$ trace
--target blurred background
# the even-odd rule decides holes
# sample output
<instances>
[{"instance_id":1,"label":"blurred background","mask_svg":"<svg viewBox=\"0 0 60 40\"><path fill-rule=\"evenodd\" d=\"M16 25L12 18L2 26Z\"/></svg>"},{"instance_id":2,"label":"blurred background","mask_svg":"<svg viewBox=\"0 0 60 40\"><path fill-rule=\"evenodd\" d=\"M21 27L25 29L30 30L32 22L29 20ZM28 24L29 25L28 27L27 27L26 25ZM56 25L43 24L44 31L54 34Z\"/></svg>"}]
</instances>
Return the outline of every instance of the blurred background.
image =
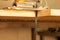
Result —
<instances>
[{"instance_id":1,"label":"blurred background","mask_svg":"<svg viewBox=\"0 0 60 40\"><path fill-rule=\"evenodd\" d=\"M60 0L47 0L49 8L50 7L51 8L60 9ZM0 0L0 8L9 7L7 6L12 6L12 5L14 1L15 0ZM34 0L26 0L29 1L36 1Z\"/></svg>"}]
</instances>

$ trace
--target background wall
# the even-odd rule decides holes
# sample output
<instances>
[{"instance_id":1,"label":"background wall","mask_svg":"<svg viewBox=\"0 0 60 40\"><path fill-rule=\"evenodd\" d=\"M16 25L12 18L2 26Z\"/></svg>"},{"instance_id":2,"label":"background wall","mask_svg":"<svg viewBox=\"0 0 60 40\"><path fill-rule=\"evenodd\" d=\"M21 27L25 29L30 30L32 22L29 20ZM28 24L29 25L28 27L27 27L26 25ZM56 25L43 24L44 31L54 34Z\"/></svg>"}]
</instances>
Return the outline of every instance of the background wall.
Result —
<instances>
[{"instance_id":1,"label":"background wall","mask_svg":"<svg viewBox=\"0 0 60 40\"><path fill-rule=\"evenodd\" d=\"M60 0L47 0L49 5L49 7L54 8L59 8L60 10Z\"/></svg>"},{"instance_id":2,"label":"background wall","mask_svg":"<svg viewBox=\"0 0 60 40\"><path fill-rule=\"evenodd\" d=\"M2 8L12 6L14 0L5 0L7 1L1 0L3 1L0 0L0 8Z\"/></svg>"},{"instance_id":3,"label":"background wall","mask_svg":"<svg viewBox=\"0 0 60 40\"><path fill-rule=\"evenodd\" d=\"M48 2L49 7L52 8L59 8L60 10L60 6L59 3L60 5L60 0L47 0ZM0 0L0 8L7 7L8 6L12 6L12 4L14 0L10 0L6 1L3 0L3 1Z\"/></svg>"}]
</instances>

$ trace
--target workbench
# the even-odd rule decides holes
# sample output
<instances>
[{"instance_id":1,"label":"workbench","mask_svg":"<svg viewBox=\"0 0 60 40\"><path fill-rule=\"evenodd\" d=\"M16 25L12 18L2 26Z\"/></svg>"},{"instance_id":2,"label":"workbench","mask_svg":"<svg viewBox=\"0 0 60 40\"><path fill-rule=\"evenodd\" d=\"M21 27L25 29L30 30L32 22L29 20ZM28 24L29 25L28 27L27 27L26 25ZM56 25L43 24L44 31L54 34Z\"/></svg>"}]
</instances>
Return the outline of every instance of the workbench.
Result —
<instances>
[{"instance_id":1,"label":"workbench","mask_svg":"<svg viewBox=\"0 0 60 40\"><path fill-rule=\"evenodd\" d=\"M17 28L18 26L18 28L22 27L27 28L28 27L29 28L33 28L34 27L35 19L35 11L33 10L0 10L0 23L0 28L11 28L13 27ZM36 30L46 30L48 27L52 27L50 26L52 25L54 27L58 25L59 25L60 20L60 16L54 14L54 15L51 14L51 10L49 9L45 9L43 10L39 10L38 13L38 18L37 16L38 23L37 27L38 29ZM3 22L3 25L1 25L2 24ZM55 24L56 24L56 25L55 26ZM4 25L6 26L3 26ZM7 27L7 25L8 25L8 26ZM45 29L44 28L45 26ZM51 23L52 23L52 24L51 24Z\"/></svg>"}]
</instances>

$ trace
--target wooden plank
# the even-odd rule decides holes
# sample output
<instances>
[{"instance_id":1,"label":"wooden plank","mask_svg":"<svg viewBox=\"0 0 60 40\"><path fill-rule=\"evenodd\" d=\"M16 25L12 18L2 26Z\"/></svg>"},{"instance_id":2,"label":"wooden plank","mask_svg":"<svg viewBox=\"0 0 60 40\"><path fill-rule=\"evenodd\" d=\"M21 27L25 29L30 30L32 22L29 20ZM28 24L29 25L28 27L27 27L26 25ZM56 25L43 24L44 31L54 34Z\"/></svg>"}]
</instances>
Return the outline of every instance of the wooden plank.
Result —
<instances>
[{"instance_id":1,"label":"wooden plank","mask_svg":"<svg viewBox=\"0 0 60 40\"><path fill-rule=\"evenodd\" d=\"M54 16L50 15L50 9L44 9L43 11L39 10L41 11L38 11L38 21L43 21L41 22L48 21L58 21L59 23L60 19L60 16ZM2 16L4 15L0 16L0 21L35 21L35 17L33 15L29 17L26 15L27 16L22 15L24 16ZM24 10L17 10L19 11L15 10L4 10L7 11L9 14L9 12L13 12L17 13L18 11L18 13ZM35 13L34 11L29 11L28 9L28 12L34 12L33 14L35 15ZM4 11L3 10L3 12L4 12ZM26 12L27 12L27 11L26 10ZM21 12L21 14L22 14L22 13ZM29 14L30 16L30 13Z\"/></svg>"}]
</instances>

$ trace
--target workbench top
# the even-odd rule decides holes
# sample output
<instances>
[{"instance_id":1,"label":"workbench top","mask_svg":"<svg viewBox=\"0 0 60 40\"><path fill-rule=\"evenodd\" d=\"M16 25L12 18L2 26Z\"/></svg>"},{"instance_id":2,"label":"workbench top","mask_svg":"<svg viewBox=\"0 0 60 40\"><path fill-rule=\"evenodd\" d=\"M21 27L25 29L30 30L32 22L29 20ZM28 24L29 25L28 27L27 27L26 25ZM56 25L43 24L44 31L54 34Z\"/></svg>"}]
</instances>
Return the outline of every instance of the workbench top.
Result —
<instances>
[{"instance_id":1,"label":"workbench top","mask_svg":"<svg viewBox=\"0 0 60 40\"><path fill-rule=\"evenodd\" d=\"M34 11L30 10L0 10L0 20L6 20L19 21L34 21L35 15L35 11L33 10ZM60 15L59 14L60 10L58 9L46 9L38 11L38 15L37 18L38 16L38 21L60 21Z\"/></svg>"}]
</instances>

